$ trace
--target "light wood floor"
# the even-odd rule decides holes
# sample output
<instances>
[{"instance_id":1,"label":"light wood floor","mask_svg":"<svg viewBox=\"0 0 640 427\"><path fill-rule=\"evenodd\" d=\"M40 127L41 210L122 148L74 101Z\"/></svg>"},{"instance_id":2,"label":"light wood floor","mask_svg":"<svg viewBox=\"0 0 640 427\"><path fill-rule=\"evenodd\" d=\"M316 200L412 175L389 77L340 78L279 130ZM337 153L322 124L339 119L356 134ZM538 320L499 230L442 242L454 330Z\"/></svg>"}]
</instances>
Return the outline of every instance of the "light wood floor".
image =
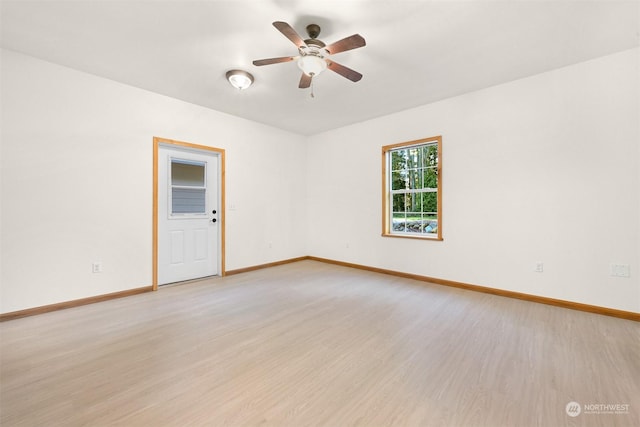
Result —
<instances>
[{"instance_id":1,"label":"light wood floor","mask_svg":"<svg viewBox=\"0 0 640 427\"><path fill-rule=\"evenodd\" d=\"M161 289L157 292L0 323L2 343L0 373L0 425L5 426L177 426L220 425L307 426L640 426L640 325L636 322L434 285L310 261L305 261L263 270ZM629 404L627 414L585 414L585 404ZM564 407L573 400L581 404L583 413L574 418L567 415Z\"/></svg>"}]
</instances>

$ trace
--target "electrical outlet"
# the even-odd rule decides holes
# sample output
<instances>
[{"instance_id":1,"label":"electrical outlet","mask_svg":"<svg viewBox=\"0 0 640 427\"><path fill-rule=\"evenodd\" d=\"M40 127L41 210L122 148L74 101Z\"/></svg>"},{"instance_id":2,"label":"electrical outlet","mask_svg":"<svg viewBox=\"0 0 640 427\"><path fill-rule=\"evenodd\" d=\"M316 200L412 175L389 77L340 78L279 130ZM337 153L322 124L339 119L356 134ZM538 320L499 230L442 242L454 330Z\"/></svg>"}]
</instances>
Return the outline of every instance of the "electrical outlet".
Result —
<instances>
[{"instance_id":1,"label":"electrical outlet","mask_svg":"<svg viewBox=\"0 0 640 427\"><path fill-rule=\"evenodd\" d=\"M630 276L630 265L626 264L610 264L610 276L615 277L629 278Z\"/></svg>"},{"instance_id":2,"label":"electrical outlet","mask_svg":"<svg viewBox=\"0 0 640 427\"><path fill-rule=\"evenodd\" d=\"M534 272L542 273L544 270L544 266L542 262L539 262L535 264Z\"/></svg>"},{"instance_id":3,"label":"electrical outlet","mask_svg":"<svg viewBox=\"0 0 640 427\"><path fill-rule=\"evenodd\" d=\"M102 271L102 263L100 262L93 262L92 265L92 273L101 273Z\"/></svg>"}]
</instances>

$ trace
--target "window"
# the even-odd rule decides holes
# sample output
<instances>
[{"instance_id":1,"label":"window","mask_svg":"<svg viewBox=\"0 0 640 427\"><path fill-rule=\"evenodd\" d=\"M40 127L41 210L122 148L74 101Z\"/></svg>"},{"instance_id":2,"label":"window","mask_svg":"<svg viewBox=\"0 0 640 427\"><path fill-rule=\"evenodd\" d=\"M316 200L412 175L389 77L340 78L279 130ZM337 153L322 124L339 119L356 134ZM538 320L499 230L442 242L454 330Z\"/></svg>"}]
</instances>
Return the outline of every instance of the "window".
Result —
<instances>
[{"instance_id":1,"label":"window","mask_svg":"<svg viewBox=\"0 0 640 427\"><path fill-rule=\"evenodd\" d=\"M442 136L437 136L420 140L386 146L382 147L383 191L383 236L408 237L438 240L442 240L442 205L441 188L442 172L441 152Z\"/></svg>"},{"instance_id":2,"label":"window","mask_svg":"<svg viewBox=\"0 0 640 427\"><path fill-rule=\"evenodd\" d=\"M171 193L170 216L185 215L202 215L206 213L206 195L205 172L205 163L173 158L171 160Z\"/></svg>"}]
</instances>

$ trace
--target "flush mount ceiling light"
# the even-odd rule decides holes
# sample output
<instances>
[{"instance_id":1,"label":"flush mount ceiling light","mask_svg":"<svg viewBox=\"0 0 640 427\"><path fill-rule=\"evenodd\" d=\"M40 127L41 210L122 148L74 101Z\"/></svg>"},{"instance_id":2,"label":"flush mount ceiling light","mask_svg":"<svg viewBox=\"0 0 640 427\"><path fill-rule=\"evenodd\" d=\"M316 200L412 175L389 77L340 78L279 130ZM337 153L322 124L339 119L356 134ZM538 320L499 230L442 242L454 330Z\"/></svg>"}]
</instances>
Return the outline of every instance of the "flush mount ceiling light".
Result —
<instances>
[{"instance_id":1,"label":"flush mount ceiling light","mask_svg":"<svg viewBox=\"0 0 640 427\"><path fill-rule=\"evenodd\" d=\"M249 87L253 83L254 77L249 73L245 71L241 70L231 70L226 73L226 77L231 85L239 90L243 90Z\"/></svg>"}]
</instances>

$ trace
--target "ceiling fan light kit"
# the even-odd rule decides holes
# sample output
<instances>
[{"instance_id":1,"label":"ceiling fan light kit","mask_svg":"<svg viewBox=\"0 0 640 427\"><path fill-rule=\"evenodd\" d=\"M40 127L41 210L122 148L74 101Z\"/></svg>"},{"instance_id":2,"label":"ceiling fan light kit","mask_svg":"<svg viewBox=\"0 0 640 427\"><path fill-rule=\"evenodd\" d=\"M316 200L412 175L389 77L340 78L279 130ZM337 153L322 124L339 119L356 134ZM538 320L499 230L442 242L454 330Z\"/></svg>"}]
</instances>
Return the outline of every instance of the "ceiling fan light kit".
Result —
<instances>
[{"instance_id":1,"label":"ceiling fan light kit","mask_svg":"<svg viewBox=\"0 0 640 427\"><path fill-rule=\"evenodd\" d=\"M328 68L340 75L354 82L360 81L362 74L329 59L328 56L365 46L365 39L358 34L347 37L327 46L326 44L317 38L321 30L317 24L311 24L306 27L309 39L303 40L293 28L285 22L277 21L272 25L297 46L299 56L271 58L253 61L254 66L259 66L296 61L299 68L303 73L299 83L299 88L307 88L312 87L312 79Z\"/></svg>"},{"instance_id":2,"label":"ceiling fan light kit","mask_svg":"<svg viewBox=\"0 0 640 427\"><path fill-rule=\"evenodd\" d=\"M254 82L254 77L249 73L245 71L241 70L231 70L226 73L226 77L230 84L237 89L242 90L246 89Z\"/></svg>"},{"instance_id":3,"label":"ceiling fan light kit","mask_svg":"<svg viewBox=\"0 0 640 427\"><path fill-rule=\"evenodd\" d=\"M297 62L298 67L308 76L316 76L327 68L327 64L322 56L312 54L308 54L300 57Z\"/></svg>"}]
</instances>

